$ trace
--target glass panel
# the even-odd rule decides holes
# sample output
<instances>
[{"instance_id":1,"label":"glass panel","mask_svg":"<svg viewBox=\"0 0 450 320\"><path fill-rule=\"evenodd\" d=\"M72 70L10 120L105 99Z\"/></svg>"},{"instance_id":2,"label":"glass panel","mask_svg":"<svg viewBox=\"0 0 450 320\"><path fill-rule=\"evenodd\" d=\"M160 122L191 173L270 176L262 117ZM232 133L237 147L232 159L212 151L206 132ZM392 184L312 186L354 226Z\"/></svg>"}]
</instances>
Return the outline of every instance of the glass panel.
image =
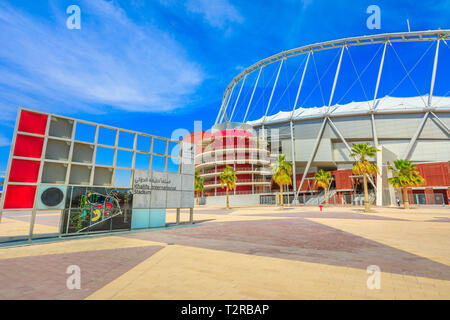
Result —
<instances>
[{"instance_id":1,"label":"glass panel","mask_svg":"<svg viewBox=\"0 0 450 320\"><path fill-rule=\"evenodd\" d=\"M102 165L113 166L114 156L114 149L110 148L97 147L96 155L95 164L100 165Z\"/></svg>"},{"instance_id":2,"label":"glass panel","mask_svg":"<svg viewBox=\"0 0 450 320\"><path fill-rule=\"evenodd\" d=\"M166 145L166 140L165 140L154 138L153 147L153 153L156 153L165 155Z\"/></svg>"},{"instance_id":3,"label":"glass panel","mask_svg":"<svg viewBox=\"0 0 450 320\"><path fill-rule=\"evenodd\" d=\"M150 156L151 155L147 154L136 153L135 168L136 169L145 169L145 170L149 169L149 164Z\"/></svg>"},{"instance_id":4,"label":"glass panel","mask_svg":"<svg viewBox=\"0 0 450 320\"><path fill-rule=\"evenodd\" d=\"M128 188L130 187L131 177L131 170L126 170L116 169L115 172L115 177L114 186L117 187L123 187Z\"/></svg>"},{"instance_id":5,"label":"glass panel","mask_svg":"<svg viewBox=\"0 0 450 320\"><path fill-rule=\"evenodd\" d=\"M95 137L96 127L94 126L82 123L77 123L76 126L75 136L75 140L87 142L94 143Z\"/></svg>"},{"instance_id":6,"label":"glass panel","mask_svg":"<svg viewBox=\"0 0 450 320\"><path fill-rule=\"evenodd\" d=\"M117 161L116 165L117 167L130 168L132 167L132 163L133 153L128 151L118 150L117 153Z\"/></svg>"},{"instance_id":7,"label":"glass panel","mask_svg":"<svg viewBox=\"0 0 450 320\"><path fill-rule=\"evenodd\" d=\"M137 145L136 149L141 151L150 152L151 138L146 136L138 135L137 141Z\"/></svg>"},{"instance_id":8,"label":"glass panel","mask_svg":"<svg viewBox=\"0 0 450 320\"><path fill-rule=\"evenodd\" d=\"M178 158L170 158L169 156L167 164L167 172L175 172L175 173L179 172L179 166L178 162L179 162Z\"/></svg>"},{"instance_id":9,"label":"glass panel","mask_svg":"<svg viewBox=\"0 0 450 320\"><path fill-rule=\"evenodd\" d=\"M98 144L113 146L115 146L116 132L117 131L112 129L101 127L99 129Z\"/></svg>"},{"instance_id":10,"label":"glass panel","mask_svg":"<svg viewBox=\"0 0 450 320\"><path fill-rule=\"evenodd\" d=\"M152 158L152 170L157 171L164 171L165 165L165 157L153 155Z\"/></svg>"},{"instance_id":11,"label":"glass panel","mask_svg":"<svg viewBox=\"0 0 450 320\"><path fill-rule=\"evenodd\" d=\"M134 134L128 132L120 131L119 134L119 141L118 146L124 148L133 149L134 141Z\"/></svg>"},{"instance_id":12,"label":"glass panel","mask_svg":"<svg viewBox=\"0 0 450 320\"><path fill-rule=\"evenodd\" d=\"M68 193L62 226L62 233L66 234L75 233L82 233L104 231L109 231L119 229L129 229L131 224L132 190L128 188L120 189L112 188L90 187L69 187Z\"/></svg>"},{"instance_id":13,"label":"glass panel","mask_svg":"<svg viewBox=\"0 0 450 320\"><path fill-rule=\"evenodd\" d=\"M31 210L26 210L22 211L3 211L0 226L0 242L9 240L10 237L27 237L29 233L31 217Z\"/></svg>"}]
</instances>

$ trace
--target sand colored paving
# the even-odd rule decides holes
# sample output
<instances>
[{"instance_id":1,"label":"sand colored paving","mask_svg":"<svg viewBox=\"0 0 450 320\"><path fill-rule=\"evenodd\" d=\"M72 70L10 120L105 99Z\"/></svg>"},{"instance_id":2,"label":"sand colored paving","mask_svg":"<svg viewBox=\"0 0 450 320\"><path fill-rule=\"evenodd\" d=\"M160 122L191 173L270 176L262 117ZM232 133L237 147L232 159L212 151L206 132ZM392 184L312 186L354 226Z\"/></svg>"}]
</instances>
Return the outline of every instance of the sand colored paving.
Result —
<instances>
[{"instance_id":1,"label":"sand colored paving","mask_svg":"<svg viewBox=\"0 0 450 320\"><path fill-rule=\"evenodd\" d=\"M376 208L369 214L361 213L361 208L347 207L328 207L321 213L317 207L298 207L281 210L275 207L243 207L226 210L222 207L203 207L195 209L195 225L149 231L68 239L56 242L4 248L0 248L0 277L3 276L0 299L128 299L450 299L450 209L426 208L406 211L395 208ZM68 292L64 286L66 264L79 261L86 282L80 292ZM369 290L367 267L374 264L381 267L380 289ZM110 268L109 276L97 278L98 269ZM167 213L167 222L175 221L175 210ZM188 211L182 211L182 222L189 219ZM22 221L3 219L12 226ZM31 274L41 274L41 278L35 279Z\"/></svg>"},{"instance_id":2,"label":"sand colored paving","mask_svg":"<svg viewBox=\"0 0 450 320\"><path fill-rule=\"evenodd\" d=\"M419 223L416 221L401 221L365 220L361 221L344 219L309 218L313 221L376 241L426 258L446 264L450 266L450 223L430 222Z\"/></svg>"},{"instance_id":3,"label":"sand colored paving","mask_svg":"<svg viewBox=\"0 0 450 320\"><path fill-rule=\"evenodd\" d=\"M281 214L294 208L287 208L284 210L272 207L236 207L229 210L221 206L209 206L206 208L195 208L195 220L198 221L216 222L229 221L248 221L255 220L288 219L292 217L286 217ZM167 210L166 223L176 223L176 210ZM189 222L189 215L188 210L181 210L180 222ZM281 215L269 216L251 216L254 215L258 215L266 213L278 213Z\"/></svg>"},{"instance_id":4,"label":"sand colored paving","mask_svg":"<svg viewBox=\"0 0 450 320\"><path fill-rule=\"evenodd\" d=\"M203 249L178 246L168 246L156 254L87 298L89 299L258 299L366 299L370 298L397 299L429 298L436 299L444 299L450 297L450 282L424 278L381 273L381 290L368 290L366 284L368 275L365 270L292 261Z\"/></svg>"},{"instance_id":5,"label":"sand colored paving","mask_svg":"<svg viewBox=\"0 0 450 320\"><path fill-rule=\"evenodd\" d=\"M111 249L130 248L134 247L147 246L154 244L153 242L124 238L116 236L108 236L106 237L98 237L78 239L68 240L64 240L60 242L49 243L6 248L0 248L0 259L7 259L25 257L45 255L90 251L97 251Z\"/></svg>"}]
</instances>

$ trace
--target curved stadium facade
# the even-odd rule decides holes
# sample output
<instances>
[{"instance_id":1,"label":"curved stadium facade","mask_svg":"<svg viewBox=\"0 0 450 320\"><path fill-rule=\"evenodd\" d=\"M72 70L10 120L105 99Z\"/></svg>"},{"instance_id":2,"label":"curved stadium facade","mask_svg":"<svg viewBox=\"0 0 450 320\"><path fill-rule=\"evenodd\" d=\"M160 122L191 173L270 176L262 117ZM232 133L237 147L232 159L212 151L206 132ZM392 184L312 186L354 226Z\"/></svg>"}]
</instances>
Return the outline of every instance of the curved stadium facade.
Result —
<instances>
[{"instance_id":1,"label":"curved stadium facade","mask_svg":"<svg viewBox=\"0 0 450 320\"><path fill-rule=\"evenodd\" d=\"M240 124L236 124L231 128L216 128L209 137L205 137L202 141L202 147L196 154L196 169L204 180L204 189L207 196L220 196L225 195L225 190L221 187L220 178L220 174L227 165L231 165L236 170L237 180L236 188L232 195L238 195L270 192L271 178L269 151L267 141L255 136L252 132L252 126Z\"/></svg>"},{"instance_id":2,"label":"curved stadium facade","mask_svg":"<svg viewBox=\"0 0 450 320\"><path fill-rule=\"evenodd\" d=\"M385 46L377 82L374 99L344 104L332 104L334 91L339 74L341 60L339 60L331 91L330 104L321 107L303 108L297 106L298 93L293 107L289 106L290 111L281 111L272 115L267 114L284 59L289 55L285 52L266 59L248 68L235 78L225 92L218 118L210 133L205 133L197 144L196 170L205 178L205 200L207 204L224 205L223 193L218 176L226 163L232 165L238 172L237 188L229 200L233 204L274 204L279 187L271 180L270 168L279 153L285 154L287 160L295 162L293 185L285 189L285 201L317 205L324 201L324 192L314 183L314 173L321 169L332 172L332 182L329 193L329 202L339 204L363 204L361 177L352 173L353 160L349 155L352 143L369 142L380 150L372 161L377 164L380 174L369 177L370 201L377 205L393 205L403 196L386 182L391 173L387 170L388 164L397 159L408 159L414 162L427 183L422 186L409 189L410 202L418 204L449 204L450 192L450 174L449 170L450 148L450 97L433 95L440 40L449 38L450 31L441 30L407 34L386 34L381 36L361 37L354 41L368 40ZM422 42L428 36L427 41L437 42L432 72L430 94L409 97L377 96L386 47L389 41L411 41L406 38L413 35ZM229 102L235 86L250 73L276 61L281 62L265 114L258 119L241 123L231 122L242 88L234 104ZM343 51L350 43L349 39L329 42L335 47ZM311 46L317 48L326 47L327 43ZM251 104L251 98L244 119ZM303 48L293 49L301 52Z\"/></svg>"}]
</instances>

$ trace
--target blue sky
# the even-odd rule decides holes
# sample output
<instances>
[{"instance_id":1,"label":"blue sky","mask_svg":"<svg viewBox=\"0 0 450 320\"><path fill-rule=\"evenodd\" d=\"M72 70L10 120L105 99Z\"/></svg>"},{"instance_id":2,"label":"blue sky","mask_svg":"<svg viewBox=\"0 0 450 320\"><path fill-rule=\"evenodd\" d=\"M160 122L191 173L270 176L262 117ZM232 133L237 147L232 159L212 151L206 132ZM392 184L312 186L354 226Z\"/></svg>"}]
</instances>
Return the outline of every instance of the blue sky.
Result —
<instances>
[{"instance_id":1,"label":"blue sky","mask_svg":"<svg viewBox=\"0 0 450 320\"><path fill-rule=\"evenodd\" d=\"M410 19L412 30L442 29L449 28L450 1L352 1L290 0L265 1L231 0L197 0L177 1L173 0L89 1L49 1L1 0L0 6L0 106L2 113L0 120L0 170L5 170L18 106L31 108L168 137L178 128L193 130L195 120L202 120L205 130L213 124L219 108L223 92L229 82L244 68L267 56L302 45L345 37L407 30L406 18ZM375 55L379 47L352 50L343 60L342 82L337 86L335 102L343 103L373 95L374 82L380 55ZM427 94L434 48L427 42L408 47L399 45L395 48L408 70L424 53L424 59L411 74L421 94ZM288 60L279 83L271 111L287 110L292 103L303 57ZM273 75L278 65L274 64L264 70L249 120L260 118L267 101L268 90L264 91L273 81ZM380 89L381 96L389 93L404 76L404 72L392 50L387 58L385 67L391 72ZM305 96L300 100L304 107L319 106L329 98L329 89L316 90L306 99L314 87L316 75L312 72L306 75ZM435 94L446 95L450 83L441 70L450 70L448 59L450 50L447 45L443 45L436 85ZM381 30L369 30L366 26L366 7L376 3L381 9ZM66 29L66 8L74 3L81 8L81 30ZM256 75L250 75L244 87L235 118L241 119ZM365 93L358 83L348 91L349 85L355 80L351 58L360 73L374 55L374 59L363 76L363 82L367 87ZM315 58L319 74L323 74L337 52L332 50ZM391 95L397 96L416 95L417 91L407 78ZM323 88L329 88L336 67L332 64L329 72L323 78ZM292 78L292 87L286 86Z\"/></svg>"}]
</instances>

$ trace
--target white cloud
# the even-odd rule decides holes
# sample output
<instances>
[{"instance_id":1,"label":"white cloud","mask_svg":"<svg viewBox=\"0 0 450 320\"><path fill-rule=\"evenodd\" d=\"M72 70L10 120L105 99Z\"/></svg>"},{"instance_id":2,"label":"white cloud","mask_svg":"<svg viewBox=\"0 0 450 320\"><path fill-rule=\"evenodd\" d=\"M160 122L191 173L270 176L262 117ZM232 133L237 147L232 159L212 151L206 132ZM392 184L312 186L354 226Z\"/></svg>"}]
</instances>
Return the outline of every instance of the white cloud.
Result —
<instances>
[{"instance_id":1,"label":"white cloud","mask_svg":"<svg viewBox=\"0 0 450 320\"><path fill-rule=\"evenodd\" d=\"M92 105L107 105L117 109L154 112L171 110L185 106L189 101L189 95L194 93L205 77L200 67L188 57L184 49L167 34L152 25L141 27L132 22L123 10L112 2L100 1L82 1L80 5L81 10L82 30L69 30L65 27L66 13L58 8L58 20L55 25L13 9L4 3L0 3L0 74L0 107L11 117L18 105L33 107L45 107L50 104L57 104L79 110L94 112L99 112L103 110L93 110ZM36 106L37 101L41 101L40 105Z\"/></svg>"},{"instance_id":2,"label":"white cloud","mask_svg":"<svg viewBox=\"0 0 450 320\"><path fill-rule=\"evenodd\" d=\"M188 0L186 4L186 9L191 12L201 14L208 23L214 27L223 28L230 23L243 23L243 18L240 14L237 9L226 0L217 0L213 1L209 0Z\"/></svg>"},{"instance_id":3,"label":"white cloud","mask_svg":"<svg viewBox=\"0 0 450 320\"><path fill-rule=\"evenodd\" d=\"M188 12L203 16L207 23L215 28L224 29L233 23L242 23L244 19L236 8L227 0L187 0L184 4L184 9ZM179 7L180 5L179 1L175 0L159 0L160 3L166 6L170 6L172 8Z\"/></svg>"},{"instance_id":4,"label":"white cloud","mask_svg":"<svg viewBox=\"0 0 450 320\"><path fill-rule=\"evenodd\" d=\"M312 0L302 0L303 8L304 9L309 6L312 2Z\"/></svg>"},{"instance_id":5,"label":"white cloud","mask_svg":"<svg viewBox=\"0 0 450 320\"><path fill-rule=\"evenodd\" d=\"M0 135L0 147L9 146L11 142L10 141L10 140L2 135Z\"/></svg>"}]
</instances>

